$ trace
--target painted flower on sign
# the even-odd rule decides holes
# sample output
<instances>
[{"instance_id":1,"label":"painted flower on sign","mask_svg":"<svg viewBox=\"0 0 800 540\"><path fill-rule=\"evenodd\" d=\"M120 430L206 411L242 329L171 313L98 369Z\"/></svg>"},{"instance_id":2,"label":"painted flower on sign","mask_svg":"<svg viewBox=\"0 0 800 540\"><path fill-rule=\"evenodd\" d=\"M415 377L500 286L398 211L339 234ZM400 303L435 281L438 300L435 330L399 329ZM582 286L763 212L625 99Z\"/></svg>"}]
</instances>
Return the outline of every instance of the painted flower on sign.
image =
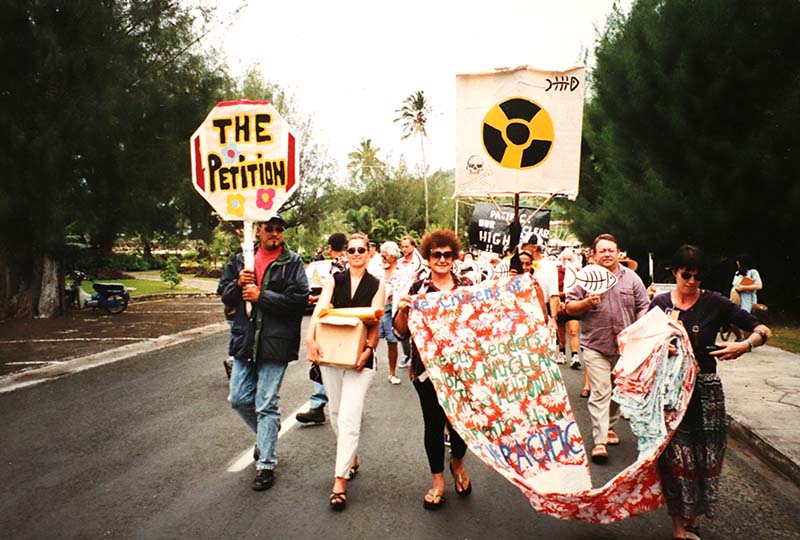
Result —
<instances>
[{"instance_id":1,"label":"painted flower on sign","mask_svg":"<svg viewBox=\"0 0 800 540\"><path fill-rule=\"evenodd\" d=\"M237 145L232 142L227 145L221 149L221 153L224 160L226 164L231 164L236 161L240 154Z\"/></svg>"},{"instance_id":2,"label":"painted flower on sign","mask_svg":"<svg viewBox=\"0 0 800 540\"><path fill-rule=\"evenodd\" d=\"M273 207L275 196L275 191L272 187L268 189L258 189L256 197L256 203L257 207L265 210L269 210Z\"/></svg>"},{"instance_id":3,"label":"painted flower on sign","mask_svg":"<svg viewBox=\"0 0 800 540\"><path fill-rule=\"evenodd\" d=\"M239 194L230 194L227 198L227 211L232 215L239 217L243 217L245 208L245 200L243 195Z\"/></svg>"}]
</instances>

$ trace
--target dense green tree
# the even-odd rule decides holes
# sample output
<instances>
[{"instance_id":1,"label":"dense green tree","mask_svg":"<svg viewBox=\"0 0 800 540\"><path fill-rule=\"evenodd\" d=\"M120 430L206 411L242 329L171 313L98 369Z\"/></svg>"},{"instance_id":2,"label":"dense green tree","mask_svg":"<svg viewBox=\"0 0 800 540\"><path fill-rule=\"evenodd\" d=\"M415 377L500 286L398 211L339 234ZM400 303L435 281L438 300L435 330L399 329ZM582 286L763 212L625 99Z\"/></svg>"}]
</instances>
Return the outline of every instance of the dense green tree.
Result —
<instances>
[{"instance_id":1,"label":"dense green tree","mask_svg":"<svg viewBox=\"0 0 800 540\"><path fill-rule=\"evenodd\" d=\"M585 242L603 230L617 234L629 250L641 256L652 250L663 263L680 243L689 242L703 246L716 263L746 251L753 255L766 283L763 296L770 301L798 305L798 283L791 274L796 263L796 209L800 207L800 186L792 180L800 166L800 134L794 125L800 113L800 64L795 35L800 23L800 3L794 1L706 0L638 0L627 14L614 12L596 50L596 66L592 74L593 94L585 112L581 193L574 208L574 229ZM732 266L716 266L722 277L703 284L728 291Z\"/></svg>"},{"instance_id":2,"label":"dense green tree","mask_svg":"<svg viewBox=\"0 0 800 540\"><path fill-rule=\"evenodd\" d=\"M407 139L415 136L419 137L422 155L422 171L424 187L424 192L425 214L424 218L425 228L427 230L430 224L429 215L429 199L427 170L424 141L428 137L426 127L428 118L432 111L432 107L421 89L407 97L404 101L402 107L394 112L400 113L399 117L395 119L395 122L401 122L403 133L401 139Z\"/></svg>"},{"instance_id":3,"label":"dense green tree","mask_svg":"<svg viewBox=\"0 0 800 540\"><path fill-rule=\"evenodd\" d=\"M345 213L346 218L350 226L350 230L357 232L362 232L366 233L372 229L375 216L374 208L364 205L357 208L348 208Z\"/></svg>"},{"instance_id":4,"label":"dense green tree","mask_svg":"<svg viewBox=\"0 0 800 540\"><path fill-rule=\"evenodd\" d=\"M376 218L373 222L372 228L369 233L370 240L374 241L379 245L384 242L391 241L399 242L402 237L408 235L408 229L395 218L390 218L386 219L380 218Z\"/></svg>"},{"instance_id":5,"label":"dense green tree","mask_svg":"<svg viewBox=\"0 0 800 540\"><path fill-rule=\"evenodd\" d=\"M159 1L115 2L45 0L5 3L0 20L0 54L3 76L0 85L0 120L3 126L0 163L6 173L0 189L0 317L56 314L60 310L63 284L60 262L67 227L84 236L99 250L108 252L118 233L128 228L153 229L164 227L178 197L175 186L179 178L188 177L188 137L225 83L225 74L211 68L203 56L193 50L195 28L202 23L201 12L187 10L180 3Z\"/></svg>"}]
</instances>

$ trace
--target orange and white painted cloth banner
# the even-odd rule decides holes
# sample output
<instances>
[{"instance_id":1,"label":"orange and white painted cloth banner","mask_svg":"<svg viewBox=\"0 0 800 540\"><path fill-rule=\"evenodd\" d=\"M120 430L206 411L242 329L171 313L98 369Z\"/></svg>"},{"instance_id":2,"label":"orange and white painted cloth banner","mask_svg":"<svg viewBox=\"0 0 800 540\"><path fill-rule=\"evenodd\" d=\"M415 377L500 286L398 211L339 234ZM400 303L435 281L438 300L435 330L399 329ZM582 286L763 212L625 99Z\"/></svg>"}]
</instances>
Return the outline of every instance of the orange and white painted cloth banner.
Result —
<instances>
[{"instance_id":1,"label":"orange and white painted cloth banner","mask_svg":"<svg viewBox=\"0 0 800 540\"><path fill-rule=\"evenodd\" d=\"M673 411L664 420L668 432L660 444L639 455L638 460L600 488L593 489L584 445L553 352L548 346L548 330L530 276L516 276L442 293L426 293L415 296L409 321L412 334L446 414L475 455L523 491L535 510L558 518L600 523L609 523L655 509L663 503L655 462L687 407L696 370L685 332L665 315L655 311L622 333L623 356L635 353L644 357L621 362L628 368L621 376L641 377L659 371L651 367L661 362L670 338L680 342L679 354L668 361L681 363L681 390ZM643 337L654 347L649 352L638 344ZM628 399L637 385L626 385ZM660 389L642 384L653 394Z\"/></svg>"}]
</instances>

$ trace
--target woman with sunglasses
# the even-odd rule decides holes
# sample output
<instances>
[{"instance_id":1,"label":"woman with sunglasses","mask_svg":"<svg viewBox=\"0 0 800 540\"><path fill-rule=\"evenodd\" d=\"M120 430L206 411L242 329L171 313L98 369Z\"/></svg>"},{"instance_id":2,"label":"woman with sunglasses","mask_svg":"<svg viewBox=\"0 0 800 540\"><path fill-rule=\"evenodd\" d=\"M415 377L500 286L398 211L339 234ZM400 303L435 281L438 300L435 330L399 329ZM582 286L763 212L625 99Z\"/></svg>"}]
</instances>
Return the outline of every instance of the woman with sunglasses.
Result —
<instances>
[{"instance_id":1,"label":"woman with sunglasses","mask_svg":"<svg viewBox=\"0 0 800 540\"><path fill-rule=\"evenodd\" d=\"M450 436L451 454L449 468L454 478L456 493L461 497L467 497L472 491L471 481L464 467L463 460L466 453L466 445L463 440L451 425L437 399L433 385L421 360L418 349L412 339L411 363L409 374L419 398L424 422L424 445L433 479L432 488L424 495L423 507L430 510L438 510L445 501L444 459L445 449L444 430L448 430ZM471 285L471 281L465 277L456 275L453 271L453 263L460 250L460 244L455 234L448 230L438 230L430 233L423 238L421 249L423 257L428 263L430 268L430 276L414 283L407 294L400 299L398 311L393 322L394 330L402 337L409 337L408 316L412 295L424 292L449 291L457 287Z\"/></svg>"},{"instance_id":2,"label":"woman with sunglasses","mask_svg":"<svg viewBox=\"0 0 800 540\"><path fill-rule=\"evenodd\" d=\"M716 362L734 359L765 343L772 334L769 328L759 323L754 316L718 293L700 289L705 267L702 250L694 246L684 244L674 254L670 268L678 284L673 291L655 296L649 308L658 307L683 324L687 332L700 368L688 409L668 446L659 458L658 467L668 511L673 521L673 539L699 539L699 521L701 514L711 518L720 493L719 481L726 444L726 422L724 396L720 379L716 372ZM745 341L715 344L716 334L721 325L731 323L754 333Z\"/></svg>"},{"instance_id":3,"label":"woman with sunglasses","mask_svg":"<svg viewBox=\"0 0 800 540\"><path fill-rule=\"evenodd\" d=\"M358 470L357 452L365 397L376 371L374 351L377 346L379 325L368 326L366 343L358 358L355 369L325 366L320 367L329 400L331 424L337 437L337 449L334 485L328 501L333 510L343 510L347 501L347 482L354 477ZM371 307L375 310L383 310L385 291L383 282L366 271L369 258L367 236L357 232L349 237L346 251L349 268L334 275L324 286L310 322L307 337L308 359L317 364L322 356L320 347L315 338L320 309L331 305L335 308Z\"/></svg>"}]
</instances>

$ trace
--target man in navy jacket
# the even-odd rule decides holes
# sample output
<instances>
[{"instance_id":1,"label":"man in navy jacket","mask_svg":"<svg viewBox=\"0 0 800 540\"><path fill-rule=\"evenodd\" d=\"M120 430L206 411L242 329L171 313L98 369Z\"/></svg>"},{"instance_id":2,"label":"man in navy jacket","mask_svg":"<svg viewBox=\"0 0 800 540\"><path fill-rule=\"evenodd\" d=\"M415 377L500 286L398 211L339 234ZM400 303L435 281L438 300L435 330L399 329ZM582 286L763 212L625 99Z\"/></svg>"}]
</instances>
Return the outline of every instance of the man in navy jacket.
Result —
<instances>
[{"instance_id":1,"label":"man in navy jacket","mask_svg":"<svg viewBox=\"0 0 800 540\"><path fill-rule=\"evenodd\" d=\"M287 247L283 240L286 222L277 214L258 226L259 243L256 248L254 270L245 270L243 253L236 254L227 264L219 283L217 291L225 305L236 308L229 346L229 355L234 357L229 400L232 406L256 434L256 475L252 488L258 491L269 489L274 483L274 470L277 464L275 448L280 427L279 392L288 362L298 359L301 334L301 324L309 293L307 278L301 257ZM251 302L252 308L248 316L246 302Z\"/></svg>"}]
</instances>

